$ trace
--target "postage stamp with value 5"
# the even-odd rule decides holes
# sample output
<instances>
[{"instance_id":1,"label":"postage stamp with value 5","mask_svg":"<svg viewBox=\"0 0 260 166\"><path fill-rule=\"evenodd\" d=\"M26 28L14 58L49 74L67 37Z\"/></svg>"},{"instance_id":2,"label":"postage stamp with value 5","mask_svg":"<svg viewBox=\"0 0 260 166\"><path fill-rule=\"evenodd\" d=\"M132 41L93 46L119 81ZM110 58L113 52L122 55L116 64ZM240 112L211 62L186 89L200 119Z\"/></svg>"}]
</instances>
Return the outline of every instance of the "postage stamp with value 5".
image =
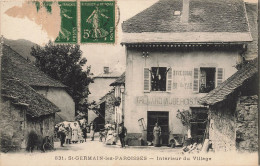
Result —
<instances>
[{"instance_id":1,"label":"postage stamp with value 5","mask_svg":"<svg viewBox=\"0 0 260 166\"><path fill-rule=\"evenodd\" d=\"M87 1L85 2L80 2L80 9L81 17L80 21L81 31L80 35L81 39L81 43L114 43L115 41L115 2L113 1Z\"/></svg>"}]
</instances>

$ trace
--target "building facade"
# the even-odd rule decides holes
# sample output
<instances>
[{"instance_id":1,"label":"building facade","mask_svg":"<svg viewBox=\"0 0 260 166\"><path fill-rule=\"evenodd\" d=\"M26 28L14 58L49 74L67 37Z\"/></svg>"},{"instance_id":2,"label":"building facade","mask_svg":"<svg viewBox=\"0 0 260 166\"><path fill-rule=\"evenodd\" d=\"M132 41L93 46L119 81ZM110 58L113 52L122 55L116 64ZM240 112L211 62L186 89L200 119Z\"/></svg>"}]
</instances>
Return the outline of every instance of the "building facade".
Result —
<instances>
[{"instance_id":1,"label":"building facade","mask_svg":"<svg viewBox=\"0 0 260 166\"><path fill-rule=\"evenodd\" d=\"M16 78L10 77L1 77L1 104L0 121L1 127L0 131L1 139L1 151L6 152L19 150L27 148L29 151L29 148L32 144L29 137L30 134L34 133L35 137L33 138L34 146L40 149L43 143L43 140L48 136L52 144L53 143L54 133L55 117L55 113L60 111L60 109L46 98L39 94L32 88L24 82Z\"/></svg>"},{"instance_id":2,"label":"building facade","mask_svg":"<svg viewBox=\"0 0 260 166\"><path fill-rule=\"evenodd\" d=\"M120 73L113 70L111 72L109 67L104 67L103 70L103 72L93 77L93 83L89 84L89 89L90 93L88 97L88 100L90 103L94 101L97 104L101 104L99 100L114 88L109 85L113 82L120 76ZM88 112L88 123L89 123L93 121L97 118L99 118L99 113L94 110L96 109L90 109ZM101 113L103 117L105 116L105 112L103 112ZM101 118L104 120L101 116L100 118Z\"/></svg>"},{"instance_id":3,"label":"building facade","mask_svg":"<svg viewBox=\"0 0 260 166\"><path fill-rule=\"evenodd\" d=\"M244 2L242 1L216 1L182 0L162 0L151 6L135 16L125 21L122 26L124 34L122 44L125 45L126 53L125 99L124 123L128 130L130 142L129 145L138 145L141 138L144 142L149 141L153 141L153 127L157 121L162 130L161 144L168 145L171 138L176 135L187 135L187 129L176 116L178 111L189 110L192 114L196 114L207 119L207 109L202 105L198 103L198 100L212 90L237 71L235 67L241 61L243 52L247 50L247 42L251 42L252 38L249 30ZM203 138L206 125L200 127L196 126L194 127L196 131L190 131L193 136L199 135ZM219 13L220 9L225 12Z\"/></svg>"},{"instance_id":4,"label":"building facade","mask_svg":"<svg viewBox=\"0 0 260 166\"><path fill-rule=\"evenodd\" d=\"M117 80L109 85L114 87L114 96L117 103L118 104L115 104L114 118L114 122L116 122L118 124L122 123L124 120L124 112L125 96L125 71Z\"/></svg>"},{"instance_id":5,"label":"building facade","mask_svg":"<svg viewBox=\"0 0 260 166\"><path fill-rule=\"evenodd\" d=\"M209 139L212 143L212 147L215 151L220 152L234 151L251 152L256 152L258 149L258 92L259 83L257 59L253 59L255 60L250 61L245 64L233 75L220 86L212 91L200 100L200 103L204 104L209 106Z\"/></svg>"},{"instance_id":6,"label":"building facade","mask_svg":"<svg viewBox=\"0 0 260 166\"><path fill-rule=\"evenodd\" d=\"M58 81L51 78L41 71L35 66L21 56L10 47L4 44L3 47L3 61L2 70L5 76L11 76L20 79L30 86L39 93L46 97L49 100L57 106L58 106L61 111L57 115L55 119L56 123L67 120L68 121L75 121L75 104L72 98L66 90L67 87Z\"/></svg>"}]
</instances>

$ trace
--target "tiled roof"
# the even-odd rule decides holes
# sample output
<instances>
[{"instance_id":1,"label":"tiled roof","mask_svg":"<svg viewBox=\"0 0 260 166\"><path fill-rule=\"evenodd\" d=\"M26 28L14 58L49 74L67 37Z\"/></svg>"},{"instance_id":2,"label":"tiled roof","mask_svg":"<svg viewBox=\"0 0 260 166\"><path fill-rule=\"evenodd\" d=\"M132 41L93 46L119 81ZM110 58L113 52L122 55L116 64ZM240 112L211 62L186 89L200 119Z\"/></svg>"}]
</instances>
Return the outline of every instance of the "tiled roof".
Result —
<instances>
[{"instance_id":1,"label":"tiled roof","mask_svg":"<svg viewBox=\"0 0 260 166\"><path fill-rule=\"evenodd\" d=\"M258 29L257 31L258 23L257 25L258 13L257 4L249 3L245 3L248 19L251 35L253 39L253 41L249 43L248 44L248 48L246 53L249 57L250 56L249 58L251 58L252 55L256 55L252 57L258 56L257 55L258 51Z\"/></svg>"},{"instance_id":2,"label":"tiled roof","mask_svg":"<svg viewBox=\"0 0 260 166\"><path fill-rule=\"evenodd\" d=\"M43 96L35 91L35 90L25 83L20 80L9 77L2 77L1 86L1 93L2 97L9 99L13 104L18 105L24 106L27 108L26 111L27 114L33 117L40 117L40 116L52 114L61 110L55 105Z\"/></svg>"},{"instance_id":3,"label":"tiled roof","mask_svg":"<svg viewBox=\"0 0 260 166\"><path fill-rule=\"evenodd\" d=\"M125 84L125 71L117 80L110 84L110 86L114 86L118 85Z\"/></svg>"},{"instance_id":4,"label":"tiled roof","mask_svg":"<svg viewBox=\"0 0 260 166\"><path fill-rule=\"evenodd\" d=\"M238 88L242 86L245 82L245 81L249 79L258 73L258 60L257 58L251 61L250 61L242 67L243 68L239 70L225 81L213 90L210 92L204 97L199 100L199 103L205 105L213 105L224 100L227 96L233 92Z\"/></svg>"},{"instance_id":5,"label":"tiled roof","mask_svg":"<svg viewBox=\"0 0 260 166\"><path fill-rule=\"evenodd\" d=\"M133 34L137 37L138 41L136 40L137 43L148 38L152 42L156 42L158 37L159 42L180 42L190 42L190 41L184 37L192 34L197 40L191 42L204 42L202 41L212 37L209 36L215 34L218 35L212 39L220 38L217 40L230 40L230 42L247 41L252 41L248 26L248 22L246 17L245 6L243 0L189 0L189 15L188 22L181 21L182 13L183 0L160 0L155 4L129 19L123 22L122 27L124 34L129 36L124 37L122 43L133 42L126 39L128 37ZM179 38L183 38L185 39L174 41L175 35ZM174 15L174 11L180 11L181 15ZM200 34L203 34L207 37L200 38ZM238 39L238 36L245 34L245 36ZM167 34L165 38L161 39L163 34ZM166 40L167 36L172 38L172 40ZM142 37L138 38L138 34L143 34ZM182 33L183 37L179 37ZM157 37L153 34L158 34ZM154 33L151 35L148 33ZM154 36L155 39L151 38Z\"/></svg>"},{"instance_id":6,"label":"tiled roof","mask_svg":"<svg viewBox=\"0 0 260 166\"><path fill-rule=\"evenodd\" d=\"M181 22L181 15L177 16L174 15L174 11L182 11L182 0L161 0L147 9L133 17L124 22L122 26L124 32L130 33L153 32L249 32L248 23L246 18L244 4L243 0L190 0L189 9L190 7L189 18L189 22L185 23Z\"/></svg>"},{"instance_id":7,"label":"tiled roof","mask_svg":"<svg viewBox=\"0 0 260 166\"><path fill-rule=\"evenodd\" d=\"M27 84L31 86L36 86L57 87L67 87L58 81L51 78L41 71L35 66L31 63L29 62L16 52L13 50L8 46L4 44L3 47L3 52L1 70L3 75L5 76L17 78L23 81Z\"/></svg>"}]
</instances>

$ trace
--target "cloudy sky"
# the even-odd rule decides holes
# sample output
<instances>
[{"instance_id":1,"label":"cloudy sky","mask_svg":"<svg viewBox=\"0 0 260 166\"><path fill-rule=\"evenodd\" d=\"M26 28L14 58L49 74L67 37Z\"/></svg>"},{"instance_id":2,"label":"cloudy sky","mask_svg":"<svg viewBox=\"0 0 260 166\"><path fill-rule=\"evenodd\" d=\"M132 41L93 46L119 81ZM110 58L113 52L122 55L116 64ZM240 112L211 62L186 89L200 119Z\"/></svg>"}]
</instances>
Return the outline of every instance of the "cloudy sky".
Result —
<instances>
[{"instance_id":1,"label":"cloudy sky","mask_svg":"<svg viewBox=\"0 0 260 166\"><path fill-rule=\"evenodd\" d=\"M118 5L120 12L120 21L117 28L118 31L117 36L118 37L117 44L113 45L103 44L81 44L81 48L83 52L83 56L88 59L87 65L92 65L92 73L97 74L102 71L103 66L109 66L110 68L114 68L114 70L123 71L125 64L125 55L124 47L120 46L120 41L122 36L121 23L127 19L135 15L141 11L147 8L159 0L118 0ZM1 2L0 9L0 16L1 22L0 33L6 37L6 38L15 40L18 39L25 39L31 41L40 45L44 45L51 37L46 32L46 28L42 25L37 22L37 18L30 17L30 13L26 16L16 17L6 13L10 8L17 7L22 7L23 3L21 0L8 0L10 1ZM257 0L245 0L251 2L257 2Z\"/></svg>"}]
</instances>

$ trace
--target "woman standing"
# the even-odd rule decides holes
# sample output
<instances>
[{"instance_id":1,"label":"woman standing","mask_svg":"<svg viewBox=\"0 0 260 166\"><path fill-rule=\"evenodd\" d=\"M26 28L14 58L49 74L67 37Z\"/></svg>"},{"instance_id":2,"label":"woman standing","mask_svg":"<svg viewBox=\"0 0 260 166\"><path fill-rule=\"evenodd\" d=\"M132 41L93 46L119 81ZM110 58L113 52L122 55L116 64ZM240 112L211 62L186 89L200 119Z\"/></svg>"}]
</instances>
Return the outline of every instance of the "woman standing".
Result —
<instances>
[{"instance_id":1,"label":"woman standing","mask_svg":"<svg viewBox=\"0 0 260 166\"><path fill-rule=\"evenodd\" d=\"M94 141L95 127L93 123L94 122L91 122L90 127L90 133L91 141Z\"/></svg>"},{"instance_id":2,"label":"woman standing","mask_svg":"<svg viewBox=\"0 0 260 166\"><path fill-rule=\"evenodd\" d=\"M76 122L75 121L74 126L72 129L72 141L71 139L72 143L77 143L78 141L79 130Z\"/></svg>"},{"instance_id":3,"label":"woman standing","mask_svg":"<svg viewBox=\"0 0 260 166\"><path fill-rule=\"evenodd\" d=\"M161 131L161 127L157 124L159 123L156 123L154 129L153 128L154 141L154 145L155 147L159 147L160 145L160 141Z\"/></svg>"}]
</instances>

